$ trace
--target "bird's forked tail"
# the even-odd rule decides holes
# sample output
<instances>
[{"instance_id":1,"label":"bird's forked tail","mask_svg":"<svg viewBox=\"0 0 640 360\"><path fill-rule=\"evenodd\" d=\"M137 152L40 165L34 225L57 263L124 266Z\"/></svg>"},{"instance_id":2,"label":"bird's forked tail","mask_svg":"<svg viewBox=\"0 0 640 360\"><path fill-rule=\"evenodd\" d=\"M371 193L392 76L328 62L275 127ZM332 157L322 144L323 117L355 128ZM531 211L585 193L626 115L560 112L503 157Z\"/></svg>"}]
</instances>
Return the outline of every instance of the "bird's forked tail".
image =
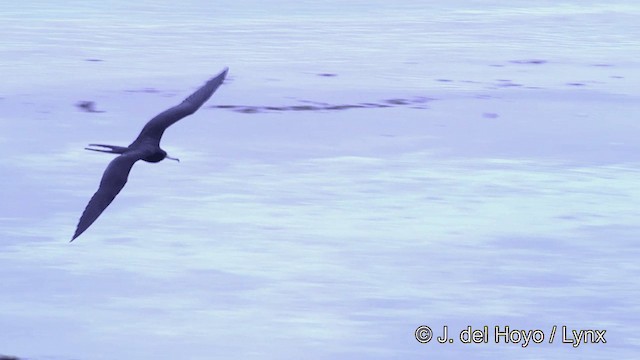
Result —
<instances>
[{"instance_id":1,"label":"bird's forked tail","mask_svg":"<svg viewBox=\"0 0 640 360\"><path fill-rule=\"evenodd\" d=\"M87 147L84 149L88 150L101 152L118 154L122 154L128 150L128 147L116 146L112 145L96 144L89 144L89 146L97 147L101 147L104 149L98 149Z\"/></svg>"}]
</instances>

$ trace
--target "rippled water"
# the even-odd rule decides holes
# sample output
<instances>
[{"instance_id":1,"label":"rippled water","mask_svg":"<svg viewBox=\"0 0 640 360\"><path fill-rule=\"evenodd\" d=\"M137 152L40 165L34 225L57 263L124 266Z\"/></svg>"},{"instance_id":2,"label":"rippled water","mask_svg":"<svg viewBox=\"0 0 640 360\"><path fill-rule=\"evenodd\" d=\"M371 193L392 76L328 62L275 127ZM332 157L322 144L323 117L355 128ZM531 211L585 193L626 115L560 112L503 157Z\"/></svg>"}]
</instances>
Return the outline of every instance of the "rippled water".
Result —
<instances>
[{"instance_id":1,"label":"rippled water","mask_svg":"<svg viewBox=\"0 0 640 360\"><path fill-rule=\"evenodd\" d=\"M0 353L32 359L245 359L546 358L581 359L634 358L640 343L638 332L639 218L637 105L639 8L634 2L459 1L439 2L395 1L148 2L34 1L2 5L0 41L0 153L0 329ZM128 144L148 117L177 102L223 65L231 68L230 79L201 111L167 130L162 145L182 163L137 164L125 189L101 218L71 246L67 242L110 157L81 150L88 142ZM512 344L419 344L413 331L422 324L458 332L468 325L543 330L548 337L553 325L607 330L607 344L533 344L526 348ZM103 113L80 112L73 104L91 99Z\"/></svg>"},{"instance_id":2,"label":"rippled water","mask_svg":"<svg viewBox=\"0 0 640 360\"><path fill-rule=\"evenodd\" d=\"M596 2L514 1L505 6L503 2L458 1L421 3L410 1L389 2L377 1L321 2L313 1L287 2L190 1L179 5L168 2L109 2L66 1L52 9L47 2L30 1L26 4L6 5L0 15L4 30L0 36L4 72L24 74L17 79L10 75L8 81L41 82L47 79L66 79L71 75L101 79L99 70L122 72L121 76L157 76L175 73L211 71L212 64L229 63L236 69L249 69L262 72L325 71L346 70L369 74L368 78L391 80L392 87L401 78L403 87L409 81L416 86L431 64L450 63L472 65L497 59L553 57L553 61L575 63L579 59L599 63L626 62L639 56L637 41L632 35L640 31L636 19L640 11L634 1ZM87 58L106 60L100 67L85 67L80 61ZM397 76L405 68L410 69L413 76Z\"/></svg>"}]
</instances>

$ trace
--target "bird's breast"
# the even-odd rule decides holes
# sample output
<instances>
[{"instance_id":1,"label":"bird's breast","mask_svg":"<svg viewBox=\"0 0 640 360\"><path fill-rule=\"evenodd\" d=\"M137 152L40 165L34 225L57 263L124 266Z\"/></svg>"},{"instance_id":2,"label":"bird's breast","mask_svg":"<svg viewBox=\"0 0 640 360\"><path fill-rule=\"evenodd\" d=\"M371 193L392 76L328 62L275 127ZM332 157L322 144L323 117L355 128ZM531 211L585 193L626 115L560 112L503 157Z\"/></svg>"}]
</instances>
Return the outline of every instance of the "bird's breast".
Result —
<instances>
[{"instance_id":1,"label":"bird's breast","mask_svg":"<svg viewBox=\"0 0 640 360\"><path fill-rule=\"evenodd\" d=\"M150 162L154 163L162 161L166 156L167 154L164 150L159 150L143 157L142 158L143 161Z\"/></svg>"}]
</instances>

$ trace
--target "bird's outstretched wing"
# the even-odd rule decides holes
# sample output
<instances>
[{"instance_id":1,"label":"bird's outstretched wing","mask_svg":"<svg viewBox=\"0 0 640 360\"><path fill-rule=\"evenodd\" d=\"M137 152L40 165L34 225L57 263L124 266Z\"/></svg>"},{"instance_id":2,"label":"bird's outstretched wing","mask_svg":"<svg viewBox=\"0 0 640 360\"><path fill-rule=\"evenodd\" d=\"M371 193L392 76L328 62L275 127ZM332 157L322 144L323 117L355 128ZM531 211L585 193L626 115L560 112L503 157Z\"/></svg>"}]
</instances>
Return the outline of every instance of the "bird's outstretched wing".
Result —
<instances>
[{"instance_id":1,"label":"bird's outstretched wing","mask_svg":"<svg viewBox=\"0 0 640 360\"><path fill-rule=\"evenodd\" d=\"M83 213L80 219L75 232L71 241L75 240L79 236L94 222L109 205L126 184L131 169L135 162L145 155L140 152L130 152L117 157L109 163L103 175L99 188L90 200Z\"/></svg>"},{"instance_id":2,"label":"bird's outstretched wing","mask_svg":"<svg viewBox=\"0 0 640 360\"><path fill-rule=\"evenodd\" d=\"M160 140L165 130L170 126L181 119L196 112L213 94L223 82L229 69L225 68L222 72L210 80L203 86L184 100L182 103L167 110L157 115L146 124L136 139L130 146L134 147L138 144L143 143L150 143L159 146Z\"/></svg>"}]
</instances>

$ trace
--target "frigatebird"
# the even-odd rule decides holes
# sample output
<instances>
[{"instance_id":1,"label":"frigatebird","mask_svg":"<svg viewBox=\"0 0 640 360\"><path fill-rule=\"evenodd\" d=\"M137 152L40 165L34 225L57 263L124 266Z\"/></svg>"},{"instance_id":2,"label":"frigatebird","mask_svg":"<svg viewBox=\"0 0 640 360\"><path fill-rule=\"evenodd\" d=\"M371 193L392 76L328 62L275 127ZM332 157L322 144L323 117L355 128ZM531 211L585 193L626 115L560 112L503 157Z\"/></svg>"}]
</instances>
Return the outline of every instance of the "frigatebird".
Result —
<instances>
[{"instance_id":1,"label":"frigatebird","mask_svg":"<svg viewBox=\"0 0 640 360\"><path fill-rule=\"evenodd\" d=\"M80 219L71 241L73 241L92 225L101 214L111 203L125 185L132 166L139 160L155 163L164 159L179 160L168 156L166 151L160 148L160 140L165 130L170 126L183 118L192 114L198 110L212 95L223 82L229 69L225 68L222 72L213 78L178 105L166 110L153 118L145 125L136 139L127 147L99 144L91 144L85 149L95 151L117 154L121 154L109 163L102 177L99 188L91 198Z\"/></svg>"}]
</instances>

